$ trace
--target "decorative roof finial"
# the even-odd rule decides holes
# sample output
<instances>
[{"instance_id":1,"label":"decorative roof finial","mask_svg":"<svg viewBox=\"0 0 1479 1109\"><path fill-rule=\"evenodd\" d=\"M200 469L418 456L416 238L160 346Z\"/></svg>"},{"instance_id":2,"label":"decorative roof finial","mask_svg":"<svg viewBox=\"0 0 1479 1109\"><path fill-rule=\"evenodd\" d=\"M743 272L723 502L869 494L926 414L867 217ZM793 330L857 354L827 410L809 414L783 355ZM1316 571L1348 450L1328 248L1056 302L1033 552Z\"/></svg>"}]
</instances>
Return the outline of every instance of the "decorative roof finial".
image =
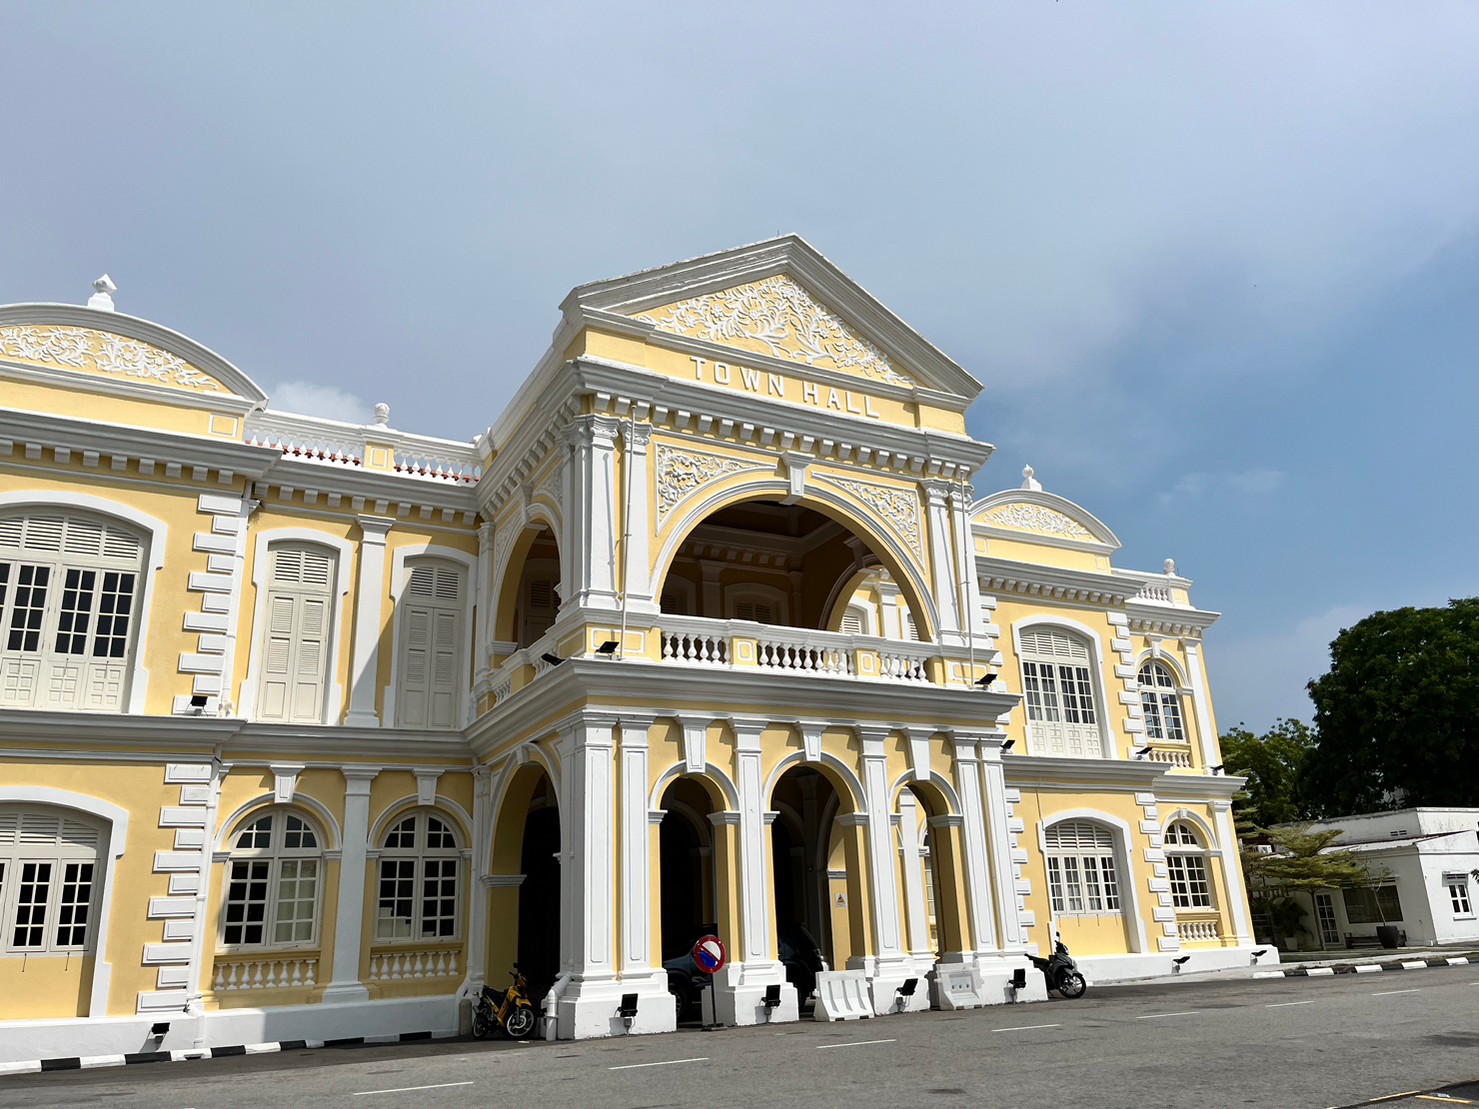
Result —
<instances>
[{"instance_id":1,"label":"decorative roof finial","mask_svg":"<svg viewBox=\"0 0 1479 1109\"><path fill-rule=\"evenodd\" d=\"M1176 576L1176 564L1174 559L1168 558L1163 562L1164 571L1167 576Z\"/></svg>"},{"instance_id":2,"label":"decorative roof finial","mask_svg":"<svg viewBox=\"0 0 1479 1109\"><path fill-rule=\"evenodd\" d=\"M1038 491L1042 491L1042 485L1034 477L1035 471L1031 465L1025 465L1022 472L1024 479L1021 488L1025 490Z\"/></svg>"},{"instance_id":3,"label":"decorative roof finial","mask_svg":"<svg viewBox=\"0 0 1479 1109\"><path fill-rule=\"evenodd\" d=\"M115 305L111 295L117 291L117 286L106 273L93 282L94 293L87 302L87 308L103 311L111 312L115 311Z\"/></svg>"},{"instance_id":4,"label":"decorative roof finial","mask_svg":"<svg viewBox=\"0 0 1479 1109\"><path fill-rule=\"evenodd\" d=\"M388 427L390 416L390 405L383 403L377 403L374 407L374 425L381 427Z\"/></svg>"}]
</instances>

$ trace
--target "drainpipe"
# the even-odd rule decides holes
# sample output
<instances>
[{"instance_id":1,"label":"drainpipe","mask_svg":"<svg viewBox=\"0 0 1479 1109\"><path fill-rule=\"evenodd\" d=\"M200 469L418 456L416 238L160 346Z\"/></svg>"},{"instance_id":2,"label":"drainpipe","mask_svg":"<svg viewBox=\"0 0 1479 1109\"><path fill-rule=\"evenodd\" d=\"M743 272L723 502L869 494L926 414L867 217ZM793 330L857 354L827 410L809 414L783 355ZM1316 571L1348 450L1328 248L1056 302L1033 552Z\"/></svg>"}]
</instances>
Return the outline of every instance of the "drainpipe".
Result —
<instances>
[{"instance_id":1,"label":"drainpipe","mask_svg":"<svg viewBox=\"0 0 1479 1109\"><path fill-rule=\"evenodd\" d=\"M218 744L212 754L210 789L206 808L204 834L200 851L199 882L195 898L195 927L189 954L187 968L189 993L186 1001L185 1012L195 1011L196 1025L193 1046L197 1048L204 1046L206 1034L201 976L203 967L207 911L211 881L217 817L223 778L228 769L221 759L221 748Z\"/></svg>"},{"instance_id":2,"label":"drainpipe","mask_svg":"<svg viewBox=\"0 0 1479 1109\"><path fill-rule=\"evenodd\" d=\"M559 976L543 1000L542 1004L545 1019L544 1030L544 1037L548 1042L557 1039L557 1007L559 1001L572 978L572 974L567 972Z\"/></svg>"}]
</instances>

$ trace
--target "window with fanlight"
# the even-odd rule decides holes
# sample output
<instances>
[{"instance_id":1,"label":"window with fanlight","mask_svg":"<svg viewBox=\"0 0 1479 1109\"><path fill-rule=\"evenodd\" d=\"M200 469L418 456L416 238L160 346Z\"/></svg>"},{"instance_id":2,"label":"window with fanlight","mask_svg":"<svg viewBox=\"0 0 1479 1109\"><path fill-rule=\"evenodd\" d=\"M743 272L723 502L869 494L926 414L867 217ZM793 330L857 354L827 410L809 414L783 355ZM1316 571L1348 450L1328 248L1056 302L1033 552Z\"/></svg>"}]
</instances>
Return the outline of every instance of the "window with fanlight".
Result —
<instances>
[{"instance_id":1,"label":"window with fanlight","mask_svg":"<svg viewBox=\"0 0 1479 1109\"><path fill-rule=\"evenodd\" d=\"M419 810L396 819L382 839L379 862L375 923L376 942L432 942L456 938L458 931L458 913L462 854L450 822L434 811Z\"/></svg>"},{"instance_id":2,"label":"window with fanlight","mask_svg":"<svg viewBox=\"0 0 1479 1109\"><path fill-rule=\"evenodd\" d=\"M1121 909L1118 871L1113 833L1101 825L1087 821L1063 821L1045 829L1044 838L1051 908L1055 915L1084 915L1116 913Z\"/></svg>"},{"instance_id":3,"label":"window with fanlight","mask_svg":"<svg viewBox=\"0 0 1479 1109\"><path fill-rule=\"evenodd\" d=\"M103 517L47 511L0 516L0 707L96 711L118 711L125 708L136 640L146 543L135 530Z\"/></svg>"},{"instance_id":4,"label":"window with fanlight","mask_svg":"<svg viewBox=\"0 0 1479 1109\"><path fill-rule=\"evenodd\" d=\"M1171 743L1185 743L1187 738L1183 720L1180 689L1170 669L1158 661L1148 661L1139 668L1138 676L1146 739Z\"/></svg>"},{"instance_id":5,"label":"window with fanlight","mask_svg":"<svg viewBox=\"0 0 1479 1109\"><path fill-rule=\"evenodd\" d=\"M1084 638L1059 628L1036 628L1020 631L1018 642L1030 748L1033 754L1088 758L1103 758L1103 743L1099 724L1092 652Z\"/></svg>"},{"instance_id":6,"label":"window with fanlight","mask_svg":"<svg viewBox=\"0 0 1479 1109\"><path fill-rule=\"evenodd\" d=\"M47 807L5 807L0 809L0 952L21 955L75 954L92 950L100 889L99 852L104 835L99 825L65 810Z\"/></svg>"},{"instance_id":7,"label":"window with fanlight","mask_svg":"<svg viewBox=\"0 0 1479 1109\"><path fill-rule=\"evenodd\" d=\"M1189 821L1177 820L1168 826L1163 840L1174 907L1178 909L1207 909L1212 907L1211 886L1208 875L1207 859L1208 851L1199 834Z\"/></svg>"},{"instance_id":8,"label":"window with fanlight","mask_svg":"<svg viewBox=\"0 0 1479 1109\"><path fill-rule=\"evenodd\" d=\"M230 949L311 947L317 941L324 843L318 830L304 815L290 809L280 808L248 816L231 835L220 934L221 946Z\"/></svg>"}]
</instances>

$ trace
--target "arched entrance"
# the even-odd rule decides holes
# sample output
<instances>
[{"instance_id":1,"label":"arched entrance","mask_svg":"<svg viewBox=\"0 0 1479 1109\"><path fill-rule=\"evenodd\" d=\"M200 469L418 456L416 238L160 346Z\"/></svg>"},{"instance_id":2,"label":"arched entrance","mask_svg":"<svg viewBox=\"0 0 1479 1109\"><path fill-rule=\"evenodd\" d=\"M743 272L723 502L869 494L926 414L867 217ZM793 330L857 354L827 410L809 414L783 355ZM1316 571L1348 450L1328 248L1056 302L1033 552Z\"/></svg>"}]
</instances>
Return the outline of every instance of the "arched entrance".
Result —
<instances>
[{"instance_id":1,"label":"arched entrance","mask_svg":"<svg viewBox=\"0 0 1479 1109\"><path fill-rule=\"evenodd\" d=\"M665 788L659 805L665 813L659 827L659 919L661 959L668 971L669 990L677 997L678 1020L697 1019L701 979L691 969L687 958L696 940L706 933L722 931L720 905L729 903L729 889L720 890L715 877L726 870L716 853L716 839L710 815L722 809L722 799L711 783L697 777L679 776Z\"/></svg>"},{"instance_id":2,"label":"arched entrance","mask_svg":"<svg viewBox=\"0 0 1479 1109\"><path fill-rule=\"evenodd\" d=\"M525 530L514 545L503 579L496 611L496 634L499 639L515 642L521 647L531 646L546 633L555 621L561 601L561 568L559 548L553 530L546 524L540 523Z\"/></svg>"},{"instance_id":3,"label":"arched entrance","mask_svg":"<svg viewBox=\"0 0 1479 1109\"><path fill-rule=\"evenodd\" d=\"M894 807L895 844L899 855L898 880L900 902L903 908L905 949L923 969L925 963L932 964L946 954L966 951L964 928L965 919L957 863L958 851L954 828L945 799L934 785L912 782L897 790Z\"/></svg>"},{"instance_id":4,"label":"arched entrance","mask_svg":"<svg viewBox=\"0 0 1479 1109\"><path fill-rule=\"evenodd\" d=\"M530 764L519 769L508 784L495 825L491 867L493 885L490 894L487 981L500 986L506 982L505 972L517 961L530 982L532 996L539 999L559 975L561 962L560 869L561 823L555 788L544 768Z\"/></svg>"}]
</instances>

